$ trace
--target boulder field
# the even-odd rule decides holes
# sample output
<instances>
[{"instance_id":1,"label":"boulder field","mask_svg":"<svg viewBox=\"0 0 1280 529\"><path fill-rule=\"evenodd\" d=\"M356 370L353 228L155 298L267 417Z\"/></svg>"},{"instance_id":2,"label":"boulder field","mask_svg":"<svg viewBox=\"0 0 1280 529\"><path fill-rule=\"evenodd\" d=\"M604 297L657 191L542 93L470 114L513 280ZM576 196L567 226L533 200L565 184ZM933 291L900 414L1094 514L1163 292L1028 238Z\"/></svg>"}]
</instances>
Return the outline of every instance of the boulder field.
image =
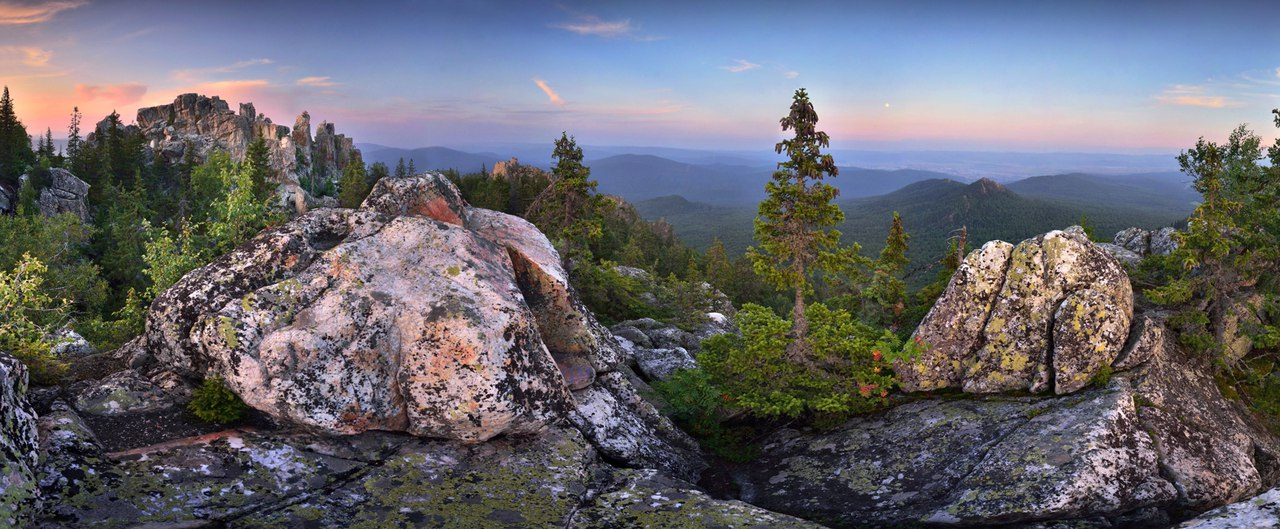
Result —
<instances>
[{"instance_id":1,"label":"boulder field","mask_svg":"<svg viewBox=\"0 0 1280 529\"><path fill-rule=\"evenodd\" d=\"M995 241L972 253L918 331L916 358L894 366L914 395L887 411L861 416L830 430L780 428L761 440L758 460L717 468L716 497L696 485L707 465L696 443L663 416L642 376L655 381L694 364L698 338L734 330L729 320L714 313L705 328L691 334L645 319L604 328L578 299L555 250L544 235L523 219L469 206L442 175L382 179L359 209L315 209L258 236L183 278L154 301L144 334L115 352L87 353L82 362L119 366L62 388L28 388L22 365L0 352L0 527L131 527L326 528L353 527L637 528L644 527L1165 527L1260 493L1280 482L1280 444L1239 403L1222 397L1204 360L1190 356L1171 339L1159 313L1136 311L1124 266L1074 230L1055 231L1014 245ZM181 412L195 382L217 376L252 408L255 420L237 428L132 445L110 444L99 425L141 425ZM1207 515L1215 522L1275 516L1270 495Z\"/></svg>"}]
</instances>

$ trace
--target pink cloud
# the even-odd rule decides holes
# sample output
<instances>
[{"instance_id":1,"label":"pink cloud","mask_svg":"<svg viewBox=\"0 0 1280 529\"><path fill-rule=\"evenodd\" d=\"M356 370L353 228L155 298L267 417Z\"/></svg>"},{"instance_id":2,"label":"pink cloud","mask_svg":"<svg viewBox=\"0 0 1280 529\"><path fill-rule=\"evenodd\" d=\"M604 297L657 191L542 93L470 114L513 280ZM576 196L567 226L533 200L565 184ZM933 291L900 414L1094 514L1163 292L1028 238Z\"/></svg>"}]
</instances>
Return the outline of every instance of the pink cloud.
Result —
<instances>
[{"instance_id":1,"label":"pink cloud","mask_svg":"<svg viewBox=\"0 0 1280 529\"><path fill-rule=\"evenodd\" d=\"M563 106L567 103L544 81L536 78L533 80L538 87L546 94L549 99L549 102L558 106Z\"/></svg>"},{"instance_id":2,"label":"pink cloud","mask_svg":"<svg viewBox=\"0 0 1280 529\"><path fill-rule=\"evenodd\" d=\"M136 83L113 85L91 85L77 84L75 90L78 97L86 101L103 100L119 105L129 104L139 101L147 91L147 86Z\"/></svg>"},{"instance_id":3,"label":"pink cloud","mask_svg":"<svg viewBox=\"0 0 1280 529\"><path fill-rule=\"evenodd\" d=\"M295 81L295 84L301 86L324 87L332 87L337 86L337 83L333 82L329 76L313 76L311 77L307 77L301 78Z\"/></svg>"},{"instance_id":4,"label":"pink cloud","mask_svg":"<svg viewBox=\"0 0 1280 529\"><path fill-rule=\"evenodd\" d=\"M60 12L80 7L89 3L83 0L69 0L38 3L31 4L8 1L0 1L0 25L19 25L41 23L49 20Z\"/></svg>"}]
</instances>

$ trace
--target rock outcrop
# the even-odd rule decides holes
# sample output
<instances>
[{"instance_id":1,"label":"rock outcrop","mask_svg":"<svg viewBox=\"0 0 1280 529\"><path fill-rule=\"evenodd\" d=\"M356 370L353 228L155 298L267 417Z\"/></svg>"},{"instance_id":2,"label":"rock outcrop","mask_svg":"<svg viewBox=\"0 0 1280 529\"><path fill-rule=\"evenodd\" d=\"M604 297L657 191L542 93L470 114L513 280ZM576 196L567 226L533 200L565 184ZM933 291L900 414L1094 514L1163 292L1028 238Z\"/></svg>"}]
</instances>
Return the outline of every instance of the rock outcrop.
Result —
<instances>
[{"instance_id":1,"label":"rock outcrop","mask_svg":"<svg viewBox=\"0 0 1280 529\"><path fill-rule=\"evenodd\" d=\"M836 430L822 433L785 430L765 440L762 458L735 471L742 499L765 509L797 515L835 528L924 524L966 527L1019 526L1066 521L1073 527L1166 527L1170 521L1255 494L1280 480L1280 446L1274 436L1258 427L1239 403L1223 398L1204 360L1189 355L1168 339L1158 320L1143 316L1136 335L1119 360L1134 369L1113 375L1104 387L1091 387L1063 397L986 397L979 399L931 399L904 404L881 415L856 418Z\"/></svg>"},{"instance_id":2,"label":"rock outcrop","mask_svg":"<svg viewBox=\"0 0 1280 529\"><path fill-rule=\"evenodd\" d=\"M970 393L988 393L1019 390L1068 394L1079 390L1118 356L1126 340L1133 310L1133 293L1124 269L1111 255L1090 242L1079 228L1055 231L1018 243L1017 247L996 240L969 254L947 288L915 332L914 339L922 351L915 359L895 361L895 369L906 391L927 391L957 386Z\"/></svg>"},{"instance_id":3,"label":"rock outcrop","mask_svg":"<svg viewBox=\"0 0 1280 529\"><path fill-rule=\"evenodd\" d=\"M266 232L206 266L190 273L154 301L147 326L149 348L162 363L188 376L219 375L247 404L272 416L327 432L348 434L373 429L403 431L425 436L480 442L502 433L532 432L567 414L574 404L553 353L582 357L598 370L608 370L617 360L612 344L602 342L593 319L570 294L556 254L547 239L520 218L468 208L442 176L425 176L383 181L359 210L320 209ZM469 217L486 220L484 231L463 227ZM428 190L442 191L453 201L445 201Z\"/></svg>"},{"instance_id":4,"label":"rock outcrop","mask_svg":"<svg viewBox=\"0 0 1280 529\"><path fill-rule=\"evenodd\" d=\"M11 527L20 527L32 518L40 504L37 486L36 471L39 458L35 413L26 399L28 376L25 366L18 360L0 351L0 526Z\"/></svg>"},{"instance_id":5,"label":"rock outcrop","mask_svg":"<svg viewBox=\"0 0 1280 529\"><path fill-rule=\"evenodd\" d=\"M89 184L78 178L69 171L59 168L49 169L49 186L41 189L38 199L39 211L45 216L53 216L64 213L71 213L87 224L92 220L87 203Z\"/></svg>"},{"instance_id":6,"label":"rock outcrop","mask_svg":"<svg viewBox=\"0 0 1280 529\"><path fill-rule=\"evenodd\" d=\"M274 169L284 203L304 211L308 197L299 184L309 178L321 182L338 180L347 164L361 158L351 139L336 133L333 124L322 121L312 137L310 114L303 112L292 127L274 124L268 117L257 113L252 103L241 103L238 112L232 111L226 101L191 93L178 96L171 104L139 109L136 120L137 129L143 136L153 159L171 164L181 162L189 153L193 161L200 163L213 151L225 151L236 161L243 160L250 144L257 138L263 138L267 145L270 165Z\"/></svg>"},{"instance_id":7,"label":"rock outcrop","mask_svg":"<svg viewBox=\"0 0 1280 529\"><path fill-rule=\"evenodd\" d=\"M1205 513L1178 526L1179 529L1266 529L1280 527L1280 488L1276 488L1244 501L1221 507Z\"/></svg>"},{"instance_id":8,"label":"rock outcrop","mask_svg":"<svg viewBox=\"0 0 1280 529\"><path fill-rule=\"evenodd\" d=\"M1156 255L1168 255L1178 248L1178 243L1173 237L1177 230L1171 227L1167 227L1156 230L1149 230L1133 227L1117 232L1113 239L1113 244L1129 251L1139 256Z\"/></svg>"}]
</instances>

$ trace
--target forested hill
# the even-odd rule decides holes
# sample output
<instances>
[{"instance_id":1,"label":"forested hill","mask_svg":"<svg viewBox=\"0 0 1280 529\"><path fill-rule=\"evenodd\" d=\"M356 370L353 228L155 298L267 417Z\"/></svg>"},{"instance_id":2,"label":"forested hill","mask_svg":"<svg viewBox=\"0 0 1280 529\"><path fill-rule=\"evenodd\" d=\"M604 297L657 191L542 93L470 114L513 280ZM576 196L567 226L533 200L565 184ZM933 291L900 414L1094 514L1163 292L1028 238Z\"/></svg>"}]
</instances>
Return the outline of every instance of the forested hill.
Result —
<instances>
[{"instance_id":1,"label":"forested hill","mask_svg":"<svg viewBox=\"0 0 1280 529\"><path fill-rule=\"evenodd\" d=\"M889 194L839 201L847 220L838 227L847 242L860 242L864 255L875 256L882 247L894 211L898 211L910 236L910 269L938 260L948 246L947 240L963 226L968 227L968 239L971 247L993 239L1017 241L1051 230L1078 224L1083 214L1101 237L1106 238L1123 228L1134 226L1152 228L1170 225L1186 217L1180 209L1140 208L1116 203L1121 198L1114 198L1110 204L1102 201L1088 202L1026 196L988 179L966 184L947 179L930 179L910 184ZM635 203L639 213L647 219L664 218L671 223L682 240L696 248L705 248L718 236L731 253L739 253L752 243L752 219L756 216L754 207L727 208L692 202L676 195ZM909 281L916 283L928 278L912 277Z\"/></svg>"}]
</instances>

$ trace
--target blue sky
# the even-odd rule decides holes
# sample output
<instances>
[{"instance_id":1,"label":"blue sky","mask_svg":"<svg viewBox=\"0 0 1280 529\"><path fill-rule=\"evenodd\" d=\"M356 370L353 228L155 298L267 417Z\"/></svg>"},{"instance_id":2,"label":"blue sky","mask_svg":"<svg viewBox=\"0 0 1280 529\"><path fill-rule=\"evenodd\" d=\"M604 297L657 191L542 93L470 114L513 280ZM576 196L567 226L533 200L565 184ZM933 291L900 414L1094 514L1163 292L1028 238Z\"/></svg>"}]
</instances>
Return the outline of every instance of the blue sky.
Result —
<instances>
[{"instance_id":1,"label":"blue sky","mask_svg":"<svg viewBox=\"0 0 1280 529\"><path fill-rule=\"evenodd\" d=\"M72 105L79 105L91 123L115 108L130 120L138 107L169 102L180 93L194 91L238 102L251 101L279 123L290 123L303 109L361 141L406 147L511 142L548 142L565 129L585 144L767 149L782 135L777 125L797 87L807 87L835 148L1125 152L1172 152L1191 146L1199 135L1220 139L1241 122L1273 137L1270 110L1280 105L1280 7L1276 2L998 2L923 1L887 2L269 2L209 2L94 0L39 2L0 0L0 82L11 87L21 117L32 132L49 127L62 137Z\"/></svg>"}]
</instances>

